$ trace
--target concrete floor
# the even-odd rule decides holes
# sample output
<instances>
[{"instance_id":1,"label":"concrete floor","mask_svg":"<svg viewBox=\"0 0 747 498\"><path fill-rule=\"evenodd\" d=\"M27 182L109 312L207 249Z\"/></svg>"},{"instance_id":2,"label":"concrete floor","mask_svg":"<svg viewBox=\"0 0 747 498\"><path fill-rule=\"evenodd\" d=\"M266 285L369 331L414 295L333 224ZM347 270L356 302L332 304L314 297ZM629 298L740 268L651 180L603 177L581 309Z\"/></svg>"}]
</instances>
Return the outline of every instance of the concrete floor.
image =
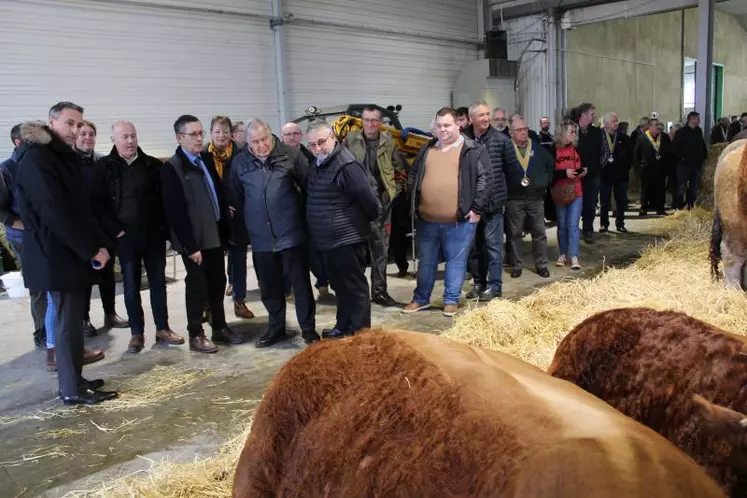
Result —
<instances>
[{"instance_id":1,"label":"concrete floor","mask_svg":"<svg viewBox=\"0 0 747 498\"><path fill-rule=\"evenodd\" d=\"M129 330L103 330L96 338L88 339L86 345L106 351L106 359L83 370L86 378L105 378L107 385L123 393L116 405L87 408L62 409L54 394L57 387L56 375L45 370L43 352L33 350L28 299L12 300L0 299L0 329L3 333L3 346L0 350L0 439L3 449L0 459L0 497L61 496L70 490L91 488L91 483L148 467L149 462L142 458L180 460L211 454L224 439L237 431L237 420L248 418L270 379L287 360L305 347L299 336L270 348L257 351L252 343L233 347L222 347L216 355L190 353L187 346L155 347L147 291L142 292L146 319L146 350L137 355L126 354ZM634 218L628 221L629 234L596 234L597 242L591 246L582 243L581 261L585 269L579 272L551 267L551 280L542 279L534 273L530 255L530 237L526 237L522 247L525 264L524 276L515 280L504 274L504 298L515 299L550 281L594 275L605 265L624 264L636 258L641 249L660 235L653 220ZM397 308L372 307L372 326L438 333L450 327L452 319L443 317L439 308L404 316ZM255 273L249 271L249 306L258 317L250 321L235 320L230 298L225 299L226 312L232 327L254 338L266 327L267 315L260 302ZM183 267L178 259L175 269L177 281L168 285L168 293L171 328L186 336ZM412 298L414 280L395 278L396 266L390 265L389 291L402 306ZM334 325L335 303L320 303L317 309L318 331ZM154 396L154 403L132 405L133 389ZM548 229L549 259L557 257L556 229ZM92 303L92 320L96 325L104 322L99 299ZM433 294L434 306L440 301L443 285L439 280ZM297 331L293 305L288 308L288 325ZM126 315L121 292L118 287L117 311Z\"/></svg>"}]
</instances>

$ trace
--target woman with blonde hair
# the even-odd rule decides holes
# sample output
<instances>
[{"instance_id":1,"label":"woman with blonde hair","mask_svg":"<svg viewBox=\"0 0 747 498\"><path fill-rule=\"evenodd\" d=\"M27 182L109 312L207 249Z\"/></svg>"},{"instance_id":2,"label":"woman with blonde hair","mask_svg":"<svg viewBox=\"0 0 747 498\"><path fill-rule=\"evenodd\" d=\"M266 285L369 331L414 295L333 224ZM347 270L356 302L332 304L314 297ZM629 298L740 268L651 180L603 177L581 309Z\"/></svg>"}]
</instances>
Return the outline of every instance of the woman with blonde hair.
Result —
<instances>
[{"instance_id":1,"label":"woman with blonde hair","mask_svg":"<svg viewBox=\"0 0 747 498\"><path fill-rule=\"evenodd\" d=\"M578 133L578 125L570 120L564 120L556 127L555 140L555 174L551 194L555 205L557 217L557 230L560 253L555 265L562 267L569 263L572 269L577 270L581 268L578 257L580 234L579 225L582 213L583 202L582 179L587 173L586 169L581 167L581 159L576 149Z\"/></svg>"}]
</instances>

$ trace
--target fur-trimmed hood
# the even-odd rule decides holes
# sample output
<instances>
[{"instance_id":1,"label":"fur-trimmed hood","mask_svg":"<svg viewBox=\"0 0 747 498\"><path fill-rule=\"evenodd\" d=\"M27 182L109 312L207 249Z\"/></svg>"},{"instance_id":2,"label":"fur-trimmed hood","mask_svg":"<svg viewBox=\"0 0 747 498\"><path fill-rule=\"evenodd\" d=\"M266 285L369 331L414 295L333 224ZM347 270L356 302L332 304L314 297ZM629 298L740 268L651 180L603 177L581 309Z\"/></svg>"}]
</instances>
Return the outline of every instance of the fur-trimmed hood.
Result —
<instances>
[{"instance_id":1,"label":"fur-trimmed hood","mask_svg":"<svg viewBox=\"0 0 747 498\"><path fill-rule=\"evenodd\" d=\"M22 140L27 143L32 144L46 145L52 142L52 131L47 124L41 121L27 121L22 124L20 130Z\"/></svg>"}]
</instances>

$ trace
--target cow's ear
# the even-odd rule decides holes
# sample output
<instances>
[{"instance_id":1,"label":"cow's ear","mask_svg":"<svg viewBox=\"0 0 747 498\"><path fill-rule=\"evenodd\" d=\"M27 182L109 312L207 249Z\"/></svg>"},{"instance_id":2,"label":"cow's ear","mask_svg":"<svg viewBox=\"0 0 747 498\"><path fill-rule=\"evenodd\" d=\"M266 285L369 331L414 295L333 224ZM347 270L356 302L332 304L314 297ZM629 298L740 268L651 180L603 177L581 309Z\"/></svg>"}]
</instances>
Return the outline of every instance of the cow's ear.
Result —
<instances>
[{"instance_id":1,"label":"cow's ear","mask_svg":"<svg viewBox=\"0 0 747 498\"><path fill-rule=\"evenodd\" d=\"M736 443L741 443L745 440L743 436L747 430L747 416L741 413L719 405L714 404L708 401L700 395L693 395L693 403L695 407L695 413L699 415L704 427L708 430L714 433L731 440Z\"/></svg>"}]
</instances>

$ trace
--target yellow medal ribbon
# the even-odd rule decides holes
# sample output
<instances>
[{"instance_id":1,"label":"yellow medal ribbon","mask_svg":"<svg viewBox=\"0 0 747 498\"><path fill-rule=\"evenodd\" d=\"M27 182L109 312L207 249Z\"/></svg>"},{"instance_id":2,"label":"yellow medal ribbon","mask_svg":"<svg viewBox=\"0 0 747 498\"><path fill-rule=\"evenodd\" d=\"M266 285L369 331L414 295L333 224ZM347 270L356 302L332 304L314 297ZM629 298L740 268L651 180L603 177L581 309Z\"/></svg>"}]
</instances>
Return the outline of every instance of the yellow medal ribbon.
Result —
<instances>
[{"instance_id":1,"label":"yellow medal ribbon","mask_svg":"<svg viewBox=\"0 0 747 498\"><path fill-rule=\"evenodd\" d=\"M614 140L610 137L609 133L605 132L605 134L609 148L610 152L613 153L614 153L615 145L615 140Z\"/></svg>"},{"instance_id":2,"label":"yellow medal ribbon","mask_svg":"<svg viewBox=\"0 0 747 498\"><path fill-rule=\"evenodd\" d=\"M516 153L517 159L521 166L524 171L525 179L529 165L531 155L532 147L532 143L531 139L528 139L526 149L523 155L516 143L512 141Z\"/></svg>"},{"instance_id":3,"label":"yellow medal ribbon","mask_svg":"<svg viewBox=\"0 0 747 498\"><path fill-rule=\"evenodd\" d=\"M648 130L645 132L648 139L654 148L657 154L659 153L661 141L661 135L660 135L656 137L658 138L654 139Z\"/></svg>"}]
</instances>

